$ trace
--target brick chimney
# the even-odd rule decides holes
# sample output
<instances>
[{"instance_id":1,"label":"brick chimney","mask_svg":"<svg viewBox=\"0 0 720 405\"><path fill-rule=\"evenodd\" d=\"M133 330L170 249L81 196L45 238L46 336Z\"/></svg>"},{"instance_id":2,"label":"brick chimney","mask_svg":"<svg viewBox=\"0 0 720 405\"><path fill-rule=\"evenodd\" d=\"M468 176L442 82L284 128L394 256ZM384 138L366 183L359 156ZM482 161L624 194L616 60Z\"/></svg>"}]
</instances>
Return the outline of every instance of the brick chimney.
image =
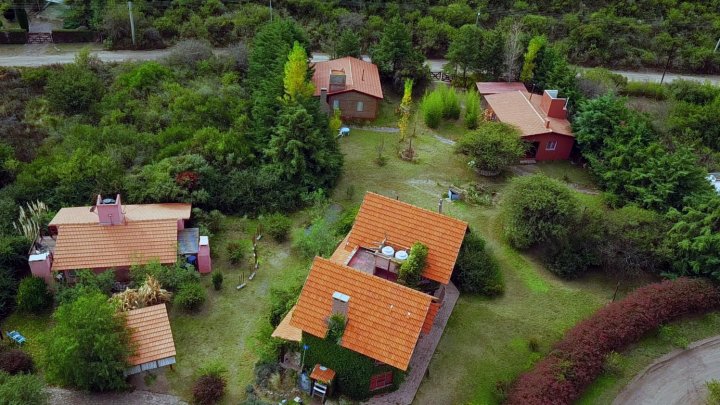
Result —
<instances>
[{"instance_id":1,"label":"brick chimney","mask_svg":"<svg viewBox=\"0 0 720 405\"><path fill-rule=\"evenodd\" d=\"M348 310L350 296L336 291L332 296L333 299L332 304L332 314L341 314L347 318L347 314Z\"/></svg>"},{"instance_id":2,"label":"brick chimney","mask_svg":"<svg viewBox=\"0 0 720 405\"><path fill-rule=\"evenodd\" d=\"M329 92L331 93L345 90L346 86L346 75L344 70L331 70L329 81Z\"/></svg>"},{"instance_id":3,"label":"brick chimney","mask_svg":"<svg viewBox=\"0 0 720 405\"><path fill-rule=\"evenodd\" d=\"M541 99L540 107L547 117L565 119L567 115L566 104L567 100L564 98L557 98L558 90L546 90L543 92L542 101Z\"/></svg>"},{"instance_id":4,"label":"brick chimney","mask_svg":"<svg viewBox=\"0 0 720 405\"><path fill-rule=\"evenodd\" d=\"M330 107L328 103L328 89L324 87L320 89L320 107L323 112L330 113Z\"/></svg>"},{"instance_id":5,"label":"brick chimney","mask_svg":"<svg viewBox=\"0 0 720 405\"><path fill-rule=\"evenodd\" d=\"M100 225L117 225L124 224L125 220L121 202L121 197L118 193L115 199L109 198L103 199L101 195L97 196L95 209L97 212Z\"/></svg>"}]
</instances>

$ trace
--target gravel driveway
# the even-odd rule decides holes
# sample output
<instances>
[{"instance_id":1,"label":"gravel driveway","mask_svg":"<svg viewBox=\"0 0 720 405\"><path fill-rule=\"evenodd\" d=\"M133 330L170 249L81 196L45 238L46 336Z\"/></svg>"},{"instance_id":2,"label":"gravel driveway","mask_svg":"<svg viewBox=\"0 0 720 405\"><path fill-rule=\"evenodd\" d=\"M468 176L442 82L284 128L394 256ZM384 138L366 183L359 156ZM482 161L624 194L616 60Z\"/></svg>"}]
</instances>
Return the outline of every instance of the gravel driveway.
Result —
<instances>
[{"instance_id":1,"label":"gravel driveway","mask_svg":"<svg viewBox=\"0 0 720 405\"><path fill-rule=\"evenodd\" d=\"M696 405L705 404L707 392L705 382L712 379L720 379L720 335L691 344L686 350L676 350L659 359L634 378L614 400L613 405L654 405L658 404L671 405Z\"/></svg>"},{"instance_id":2,"label":"gravel driveway","mask_svg":"<svg viewBox=\"0 0 720 405\"><path fill-rule=\"evenodd\" d=\"M65 405L69 404L76 405L187 405L187 403L172 395L154 393L146 391L136 391L125 393L91 394L59 388L53 387L45 389L49 395L49 404Z\"/></svg>"}]
</instances>

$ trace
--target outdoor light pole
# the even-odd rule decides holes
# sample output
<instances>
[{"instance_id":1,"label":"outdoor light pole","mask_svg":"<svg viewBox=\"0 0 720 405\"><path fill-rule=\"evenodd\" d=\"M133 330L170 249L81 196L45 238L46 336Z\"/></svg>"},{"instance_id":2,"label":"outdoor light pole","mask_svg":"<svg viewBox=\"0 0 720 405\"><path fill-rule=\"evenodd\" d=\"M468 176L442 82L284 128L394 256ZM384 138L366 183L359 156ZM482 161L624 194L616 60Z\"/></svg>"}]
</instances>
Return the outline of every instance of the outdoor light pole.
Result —
<instances>
[{"instance_id":1,"label":"outdoor light pole","mask_svg":"<svg viewBox=\"0 0 720 405\"><path fill-rule=\"evenodd\" d=\"M481 14L480 12L477 12L476 17L476 26L478 26L479 22L479 18Z\"/></svg>"},{"instance_id":2,"label":"outdoor light pole","mask_svg":"<svg viewBox=\"0 0 720 405\"><path fill-rule=\"evenodd\" d=\"M136 40L135 31L134 21L132 11L132 1L128 1L129 21L130 19L131 33L133 46L137 45L136 44Z\"/></svg>"}]
</instances>

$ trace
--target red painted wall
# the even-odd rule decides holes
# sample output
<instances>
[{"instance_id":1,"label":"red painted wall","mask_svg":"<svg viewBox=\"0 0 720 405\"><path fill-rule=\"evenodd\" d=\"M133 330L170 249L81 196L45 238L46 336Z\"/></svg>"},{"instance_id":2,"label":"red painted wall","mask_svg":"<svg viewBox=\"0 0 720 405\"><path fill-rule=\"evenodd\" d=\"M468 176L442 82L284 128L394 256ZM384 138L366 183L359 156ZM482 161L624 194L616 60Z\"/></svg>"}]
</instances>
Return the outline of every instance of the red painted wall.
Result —
<instances>
[{"instance_id":1,"label":"red painted wall","mask_svg":"<svg viewBox=\"0 0 720 405\"><path fill-rule=\"evenodd\" d=\"M574 137L552 133L538 135L524 136L522 139L528 142L539 142L535 159L537 161L568 160L572 151L574 143ZM557 143L555 150L547 150L547 146L550 141L556 141Z\"/></svg>"}]
</instances>

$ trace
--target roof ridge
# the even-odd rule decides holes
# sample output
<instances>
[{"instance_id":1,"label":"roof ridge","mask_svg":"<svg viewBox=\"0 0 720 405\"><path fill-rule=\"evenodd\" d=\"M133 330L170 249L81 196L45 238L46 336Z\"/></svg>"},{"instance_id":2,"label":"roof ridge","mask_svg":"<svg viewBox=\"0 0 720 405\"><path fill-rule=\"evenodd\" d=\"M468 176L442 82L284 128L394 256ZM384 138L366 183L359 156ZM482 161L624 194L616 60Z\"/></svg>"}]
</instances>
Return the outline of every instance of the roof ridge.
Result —
<instances>
[{"instance_id":1,"label":"roof ridge","mask_svg":"<svg viewBox=\"0 0 720 405\"><path fill-rule=\"evenodd\" d=\"M451 216L437 212L408 203L398 199L393 199L389 197L370 191L369 190L366 194L365 198L367 198L367 195L372 195L380 197L384 199L393 203L397 203L402 204L413 209L420 210L436 216L444 218L464 224L467 226L468 224L467 222Z\"/></svg>"}]
</instances>

